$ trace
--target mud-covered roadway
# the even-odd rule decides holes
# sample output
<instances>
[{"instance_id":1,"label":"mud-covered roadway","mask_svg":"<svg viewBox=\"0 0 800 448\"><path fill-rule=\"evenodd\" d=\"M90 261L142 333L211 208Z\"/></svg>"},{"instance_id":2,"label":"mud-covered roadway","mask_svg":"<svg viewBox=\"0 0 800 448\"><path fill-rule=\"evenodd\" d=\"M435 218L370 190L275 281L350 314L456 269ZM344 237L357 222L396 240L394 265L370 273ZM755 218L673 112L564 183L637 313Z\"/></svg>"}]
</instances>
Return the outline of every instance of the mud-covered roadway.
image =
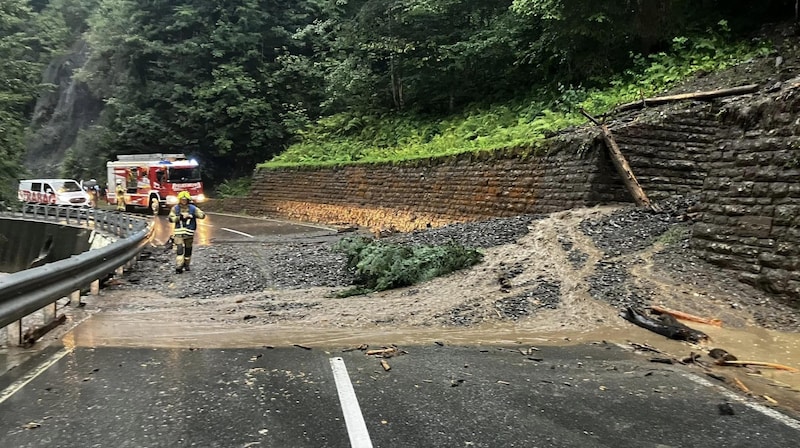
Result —
<instances>
[{"instance_id":1,"label":"mud-covered roadway","mask_svg":"<svg viewBox=\"0 0 800 448\"><path fill-rule=\"evenodd\" d=\"M96 325L78 336L90 334L94 343L133 345L163 337L157 344L223 347L245 344L356 346L365 342L405 345L435 341L456 344L569 344L604 340L640 349L649 346L662 353L643 351L644 356L674 359L678 364L692 353L701 354L702 365L687 363L686 369L697 369L766 404L800 411L800 383L795 374L775 370L710 366L709 349L723 348L739 357L800 367L800 313L782 300L738 282L728 273L697 258L689 247L693 198L679 198L659 203L661 212L627 206L607 206L452 225L437 229L385 236L381 240L403 244L439 244L453 242L481 249L485 260L472 268L411 287L339 299L334 294L353 285L354 275L347 270L344 256L331 249L335 242L354 233L346 232L281 241L221 242L195 248L192 273L174 274L172 251L159 240L144 254L136 267L120 278L109 281L98 298L87 298L86 312L99 314L82 325ZM709 334L711 340L700 345L670 340L629 324L618 315L627 307L657 305L723 321L723 328L687 323Z\"/></svg>"}]
</instances>

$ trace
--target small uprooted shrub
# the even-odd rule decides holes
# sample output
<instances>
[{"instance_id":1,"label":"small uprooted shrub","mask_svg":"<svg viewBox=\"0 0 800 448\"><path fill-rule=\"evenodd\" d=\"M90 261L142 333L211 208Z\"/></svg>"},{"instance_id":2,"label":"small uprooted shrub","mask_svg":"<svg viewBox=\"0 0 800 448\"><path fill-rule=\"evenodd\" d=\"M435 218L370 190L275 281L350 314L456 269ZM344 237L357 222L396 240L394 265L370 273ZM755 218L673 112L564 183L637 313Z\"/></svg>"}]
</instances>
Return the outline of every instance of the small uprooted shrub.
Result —
<instances>
[{"instance_id":1,"label":"small uprooted shrub","mask_svg":"<svg viewBox=\"0 0 800 448\"><path fill-rule=\"evenodd\" d=\"M339 296L344 297L412 285L474 265L482 261L483 255L475 249L455 244L449 244L434 246L411 246L384 243L365 237L350 237L340 241L332 248L347 255L348 268L355 271L358 286L341 292Z\"/></svg>"}]
</instances>

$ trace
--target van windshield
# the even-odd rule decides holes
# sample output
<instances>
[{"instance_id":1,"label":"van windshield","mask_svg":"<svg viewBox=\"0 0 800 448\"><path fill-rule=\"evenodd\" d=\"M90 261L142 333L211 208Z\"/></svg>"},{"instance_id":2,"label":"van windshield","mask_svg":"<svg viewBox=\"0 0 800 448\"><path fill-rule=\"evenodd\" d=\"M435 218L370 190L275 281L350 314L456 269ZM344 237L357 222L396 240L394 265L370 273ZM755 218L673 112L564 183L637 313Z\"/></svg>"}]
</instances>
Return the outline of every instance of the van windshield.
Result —
<instances>
[{"instance_id":1,"label":"van windshield","mask_svg":"<svg viewBox=\"0 0 800 448\"><path fill-rule=\"evenodd\" d=\"M81 187L80 186L77 182L73 181L68 181L63 184L59 189L58 187L58 192L62 193L69 192L74 192L81 191Z\"/></svg>"},{"instance_id":2,"label":"van windshield","mask_svg":"<svg viewBox=\"0 0 800 448\"><path fill-rule=\"evenodd\" d=\"M175 183L176 182L197 182L201 181L199 167L192 167L180 168L170 167L168 170L168 176L167 181Z\"/></svg>"}]
</instances>

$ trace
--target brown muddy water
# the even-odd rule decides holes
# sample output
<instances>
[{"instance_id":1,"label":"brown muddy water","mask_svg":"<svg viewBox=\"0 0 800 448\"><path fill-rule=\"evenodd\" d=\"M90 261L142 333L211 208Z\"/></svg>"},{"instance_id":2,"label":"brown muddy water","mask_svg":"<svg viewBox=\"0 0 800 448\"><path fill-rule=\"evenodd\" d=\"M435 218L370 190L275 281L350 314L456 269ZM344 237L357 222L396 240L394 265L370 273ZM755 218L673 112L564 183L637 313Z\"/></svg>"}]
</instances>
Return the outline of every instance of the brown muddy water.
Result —
<instances>
[{"instance_id":1,"label":"brown muddy water","mask_svg":"<svg viewBox=\"0 0 800 448\"><path fill-rule=\"evenodd\" d=\"M276 325L231 328L221 325L162 321L155 313L101 313L92 316L63 337L65 345L75 347L146 347L177 348L233 348L299 346L334 351L366 344L372 347L395 345L400 347L438 343L449 345L519 347L521 351L532 347L583 344L605 341L632 348L632 343L648 345L664 353L642 352L643 356L651 358L669 357L681 360L693 353L703 354L701 360L707 363L707 368L690 365L685 367L701 376L709 372L736 380L750 391L750 395L764 401L766 395L783 406L800 413L800 373L765 368L727 367L713 365L713 360L706 355L711 348L723 348L740 360L770 362L800 368L800 334L780 332L752 327L734 329L697 324L691 326L708 333L710 342L699 345L672 340L626 323L580 331L539 332L534 328L518 323L495 323L464 327L334 328L310 328L306 326Z\"/></svg>"}]
</instances>

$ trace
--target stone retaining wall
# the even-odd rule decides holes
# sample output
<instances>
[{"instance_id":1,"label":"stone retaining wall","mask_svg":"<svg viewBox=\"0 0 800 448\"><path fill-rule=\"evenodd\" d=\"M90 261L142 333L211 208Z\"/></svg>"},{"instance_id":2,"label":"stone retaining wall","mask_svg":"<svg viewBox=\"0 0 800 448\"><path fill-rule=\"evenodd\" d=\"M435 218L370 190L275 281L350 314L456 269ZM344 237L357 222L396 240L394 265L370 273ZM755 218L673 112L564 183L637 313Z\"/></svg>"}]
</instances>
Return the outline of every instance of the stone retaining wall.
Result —
<instances>
[{"instance_id":1,"label":"stone retaining wall","mask_svg":"<svg viewBox=\"0 0 800 448\"><path fill-rule=\"evenodd\" d=\"M238 207L253 214L280 215L292 219L315 222L355 224L375 229L392 228L403 231L444 225L453 222L485 219L491 217L553 212L575 207L630 200L605 152L594 149L579 155L574 147L562 147L545 156L537 156L523 149L461 155L393 164L372 164L319 169L298 168L271 170L261 169L255 175L250 198L244 202L226 204L226 208Z\"/></svg>"},{"instance_id":2,"label":"stone retaining wall","mask_svg":"<svg viewBox=\"0 0 800 448\"><path fill-rule=\"evenodd\" d=\"M710 169L702 190L700 208L703 220L694 226L692 244L703 258L724 268L734 270L738 279L768 291L788 295L800 306L800 149L800 122L796 117L800 107L800 97L790 91L778 98L767 98L743 108L728 107L722 111L722 121L739 132L720 143L710 154Z\"/></svg>"}]
</instances>

